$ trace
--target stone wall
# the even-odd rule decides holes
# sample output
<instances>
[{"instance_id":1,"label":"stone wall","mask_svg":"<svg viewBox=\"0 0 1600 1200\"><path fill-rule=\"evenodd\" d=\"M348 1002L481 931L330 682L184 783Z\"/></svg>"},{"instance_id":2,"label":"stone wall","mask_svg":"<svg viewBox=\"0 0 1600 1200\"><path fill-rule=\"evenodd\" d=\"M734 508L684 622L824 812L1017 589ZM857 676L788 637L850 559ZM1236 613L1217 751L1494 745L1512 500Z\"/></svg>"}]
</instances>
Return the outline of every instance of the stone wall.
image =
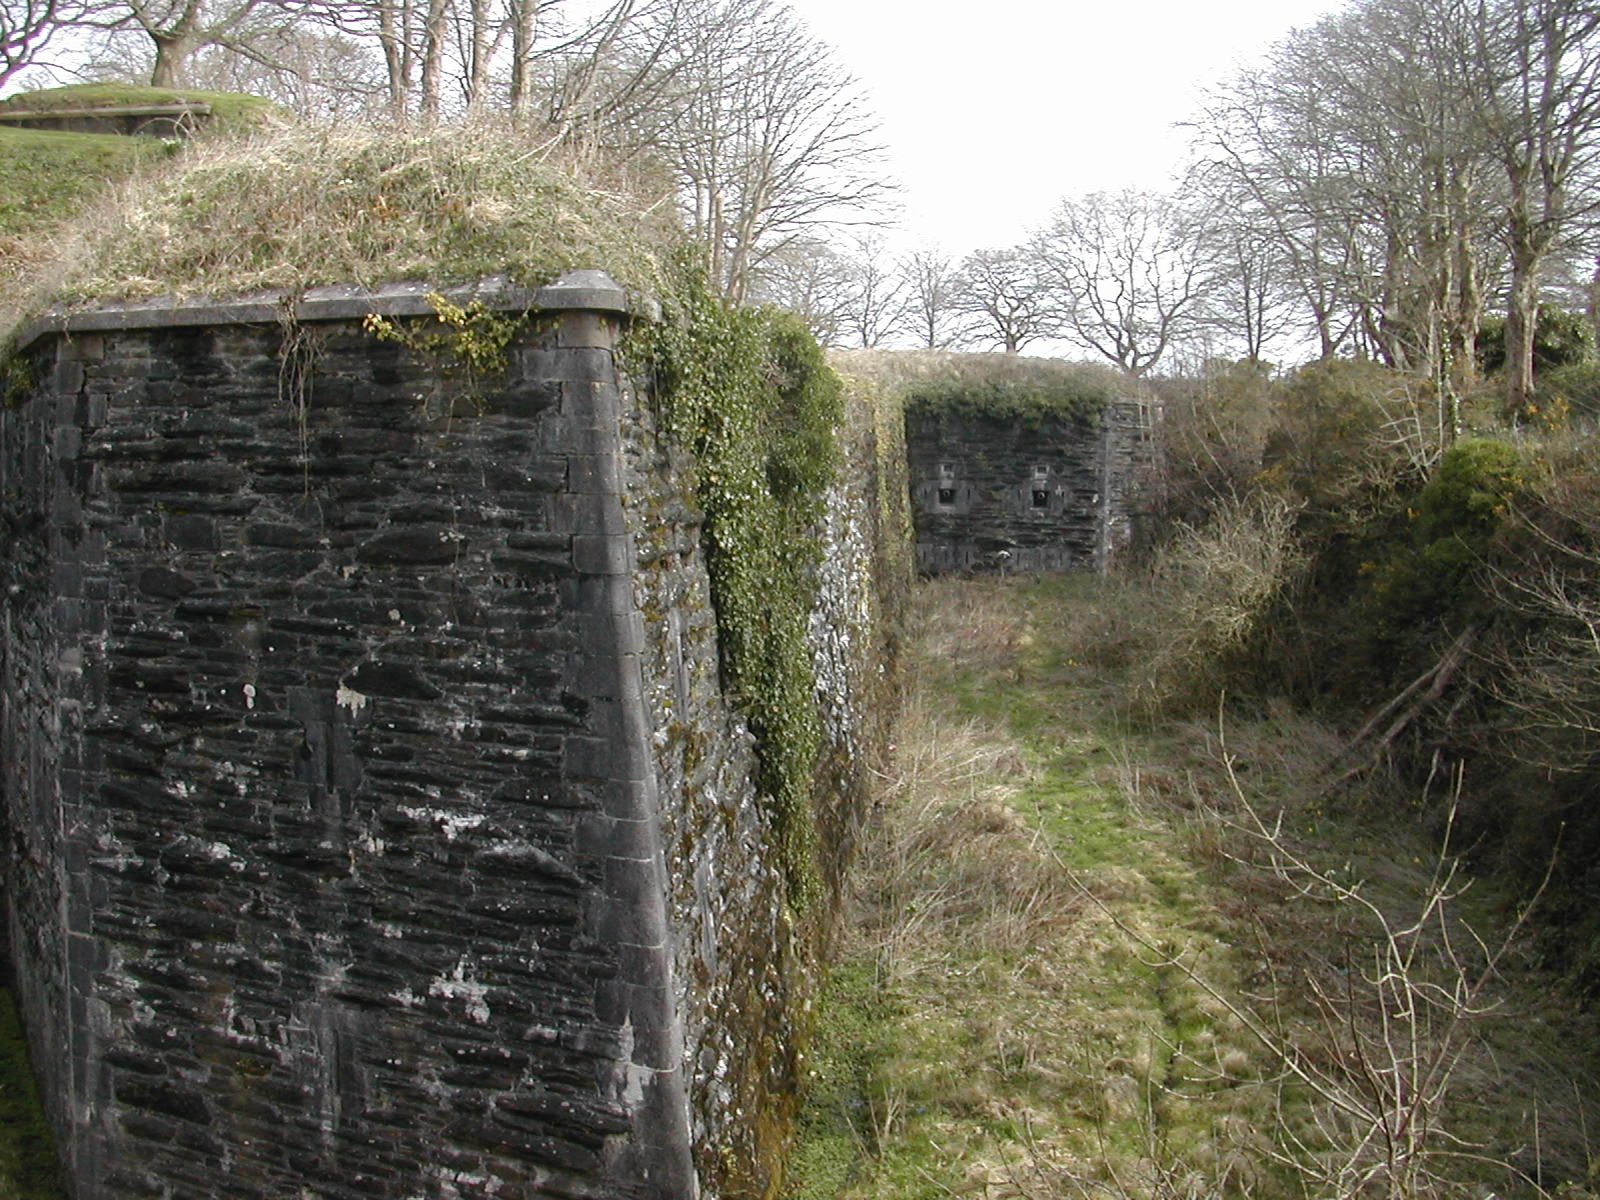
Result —
<instances>
[{"instance_id":1,"label":"stone wall","mask_svg":"<svg viewBox=\"0 0 1600 1200\"><path fill-rule=\"evenodd\" d=\"M646 620L645 680L666 846L678 995L691 1057L693 1139L701 1179L717 1194L766 1197L779 1177L799 1089L806 1016L830 934L833 913L867 796L869 770L883 750L893 703L893 639L905 584L896 568L896 539L903 543L904 456L898 443L885 455L871 407L852 403L842 435L845 468L829 495L821 534L825 549L810 633L826 745L816 787L822 900L812 911L797 914L787 901L788 883L772 852L778 833L747 782L753 767L752 740L718 684L716 632L696 511L672 485L685 473L658 436L647 404L637 403L625 427L628 450L628 514L640 548L634 588Z\"/></svg>"},{"instance_id":2,"label":"stone wall","mask_svg":"<svg viewBox=\"0 0 1600 1200\"><path fill-rule=\"evenodd\" d=\"M1111 556L1130 542L1140 481L1150 462L1150 417L1147 407L1134 400L1111 402L1093 417L986 417L974 409L942 409L913 405L907 409L906 431L918 570L930 574L957 572L1038 572L1103 568Z\"/></svg>"},{"instance_id":3,"label":"stone wall","mask_svg":"<svg viewBox=\"0 0 1600 1200\"><path fill-rule=\"evenodd\" d=\"M0 515L8 535L0 676L11 963L33 1054L76 1197L732 1196L760 1185L780 1137L797 1024L820 934L795 934L752 785L750 739L719 684L714 616L680 460L654 434L646 399L615 368L627 302L603 280L578 278L528 297L497 291L493 303L537 309L505 376L469 394L448 370L362 329L365 312L426 313L416 291L306 297L286 322L277 303L84 314L66 336L43 332L26 352L34 387L0 413ZM855 474L841 486L830 525L861 534L828 560L839 575L817 617L819 662L838 660L840 631L877 653L879 613L859 604L870 521ZM834 769L823 824L848 830L865 757ZM861 683L839 676L825 702L835 713L866 702Z\"/></svg>"}]
</instances>

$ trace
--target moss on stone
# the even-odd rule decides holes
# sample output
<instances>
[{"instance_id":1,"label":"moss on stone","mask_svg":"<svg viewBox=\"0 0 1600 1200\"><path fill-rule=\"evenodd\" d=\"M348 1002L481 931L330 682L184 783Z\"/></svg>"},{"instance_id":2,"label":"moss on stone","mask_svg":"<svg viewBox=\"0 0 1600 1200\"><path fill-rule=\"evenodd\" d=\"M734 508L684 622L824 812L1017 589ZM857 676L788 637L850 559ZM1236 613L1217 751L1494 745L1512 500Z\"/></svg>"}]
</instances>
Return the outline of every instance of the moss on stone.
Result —
<instances>
[{"instance_id":1,"label":"moss on stone","mask_svg":"<svg viewBox=\"0 0 1600 1200\"><path fill-rule=\"evenodd\" d=\"M823 738L806 627L816 598L815 566L821 553L816 531L825 492L839 466L838 428L843 415L842 386L801 324L789 314L731 307L713 295L694 269L680 269L663 321L639 329L633 353L642 351L656 378L664 432L697 456L692 488L706 515L704 534L725 679L756 737L759 791L773 823L791 903L805 909L818 893L813 792Z\"/></svg>"},{"instance_id":2,"label":"moss on stone","mask_svg":"<svg viewBox=\"0 0 1600 1200\"><path fill-rule=\"evenodd\" d=\"M0 989L0 1195L17 1200L62 1200L63 1195L52 1140L38 1096L13 995L9 989Z\"/></svg>"}]
</instances>

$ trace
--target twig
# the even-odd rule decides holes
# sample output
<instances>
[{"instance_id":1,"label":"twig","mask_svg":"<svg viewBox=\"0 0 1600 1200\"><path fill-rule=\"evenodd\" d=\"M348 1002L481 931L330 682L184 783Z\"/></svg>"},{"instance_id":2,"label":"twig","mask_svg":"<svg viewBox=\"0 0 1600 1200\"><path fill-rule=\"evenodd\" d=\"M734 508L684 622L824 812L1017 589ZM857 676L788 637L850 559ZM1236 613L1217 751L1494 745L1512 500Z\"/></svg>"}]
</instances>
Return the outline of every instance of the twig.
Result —
<instances>
[{"instance_id":1,"label":"twig","mask_svg":"<svg viewBox=\"0 0 1600 1200\"><path fill-rule=\"evenodd\" d=\"M1467 654L1479 631L1477 625L1470 625L1459 634L1442 657L1375 713L1340 753L1341 758L1355 753L1388 721L1388 726L1369 753L1328 785L1325 791L1335 791L1372 767L1404 731L1424 710L1442 697Z\"/></svg>"}]
</instances>

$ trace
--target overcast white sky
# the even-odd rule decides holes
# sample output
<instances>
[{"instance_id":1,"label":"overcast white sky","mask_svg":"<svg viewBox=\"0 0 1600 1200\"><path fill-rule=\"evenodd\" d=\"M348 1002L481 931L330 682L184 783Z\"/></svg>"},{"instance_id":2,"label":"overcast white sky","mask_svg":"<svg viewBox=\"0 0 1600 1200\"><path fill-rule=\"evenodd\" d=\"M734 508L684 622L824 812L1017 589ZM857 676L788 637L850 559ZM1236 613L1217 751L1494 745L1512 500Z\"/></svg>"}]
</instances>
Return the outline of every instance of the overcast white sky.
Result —
<instances>
[{"instance_id":1,"label":"overcast white sky","mask_svg":"<svg viewBox=\"0 0 1600 1200\"><path fill-rule=\"evenodd\" d=\"M1340 7L1338 0L1114 0L1059 4L1028 0L921 0L790 0L816 36L832 45L869 92L891 155L890 170L901 182L906 237L961 255L981 247L1015 244L1066 194L1134 186L1162 187L1180 161L1185 135L1172 126L1190 116L1200 87L1228 75L1233 64L1253 60L1292 28L1305 26Z\"/></svg>"}]
</instances>

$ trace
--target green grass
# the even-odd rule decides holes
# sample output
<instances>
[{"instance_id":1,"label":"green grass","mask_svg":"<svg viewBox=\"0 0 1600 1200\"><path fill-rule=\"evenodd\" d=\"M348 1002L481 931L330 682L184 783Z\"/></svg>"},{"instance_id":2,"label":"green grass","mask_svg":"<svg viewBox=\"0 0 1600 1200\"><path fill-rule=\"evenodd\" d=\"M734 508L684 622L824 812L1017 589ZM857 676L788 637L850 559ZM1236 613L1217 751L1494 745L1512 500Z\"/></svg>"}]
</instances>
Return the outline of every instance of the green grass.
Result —
<instances>
[{"instance_id":1,"label":"green grass","mask_svg":"<svg viewBox=\"0 0 1600 1200\"><path fill-rule=\"evenodd\" d=\"M142 164L165 155L166 150L160 141L119 136L41 131L0 127L0 252L7 240L35 237L71 218L110 183L127 177Z\"/></svg>"},{"instance_id":2,"label":"green grass","mask_svg":"<svg viewBox=\"0 0 1600 1200\"><path fill-rule=\"evenodd\" d=\"M62 1200L62 1193L52 1139L44 1120L12 994L8 989L0 989L0 1195L10 1200Z\"/></svg>"},{"instance_id":3,"label":"green grass","mask_svg":"<svg viewBox=\"0 0 1600 1200\"><path fill-rule=\"evenodd\" d=\"M1073 581L926 584L907 655L909 689L894 778L862 854L843 962L822 1001L811 1100L802 1117L790 1200L906 1200L947 1196L1147 1198L1302 1195L1298 1178L1278 1158L1295 1140L1327 1150L1314 1125L1311 1095L1281 1072L1288 1046L1321 1064L1336 1061L1342 1034L1319 1027L1303 983L1371 934L1348 910L1294 901L1292 886L1266 872L1260 850L1226 827L1236 811L1221 759L1224 740L1251 804L1284 815L1287 845L1365 885L1398 925L1426 885L1435 855L1411 805L1380 795L1354 803L1318 795L1338 735L1291 711L1231 712L1211 724L1154 720L1127 687L1144 656L1125 627L1139 606L1113 582ZM1516 958L1456 1067L1439 1118L1485 1156L1581 1183L1587 1170L1586 1108L1598 1093L1592 1067L1596 1027ZM1462 1161L1448 1165L1454 1183L1428 1196L1535 1195L1503 1170ZM1455 902L1457 930L1504 925L1504 898L1476 886Z\"/></svg>"},{"instance_id":4,"label":"green grass","mask_svg":"<svg viewBox=\"0 0 1600 1200\"><path fill-rule=\"evenodd\" d=\"M797 1200L821 1200L838 1195L849 1182L863 1151L877 1149L863 1144L875 1128L871 1106L880 1102L884 1090L883 1067L893 1057L894 1014L876 983L870 963L844 963L831 974L820 1003L821 1019L809 1046L806 1073L811 1083L798 1137L798 1148L789 1165L791 1195Z\"/></svg>"}]
</instances>

